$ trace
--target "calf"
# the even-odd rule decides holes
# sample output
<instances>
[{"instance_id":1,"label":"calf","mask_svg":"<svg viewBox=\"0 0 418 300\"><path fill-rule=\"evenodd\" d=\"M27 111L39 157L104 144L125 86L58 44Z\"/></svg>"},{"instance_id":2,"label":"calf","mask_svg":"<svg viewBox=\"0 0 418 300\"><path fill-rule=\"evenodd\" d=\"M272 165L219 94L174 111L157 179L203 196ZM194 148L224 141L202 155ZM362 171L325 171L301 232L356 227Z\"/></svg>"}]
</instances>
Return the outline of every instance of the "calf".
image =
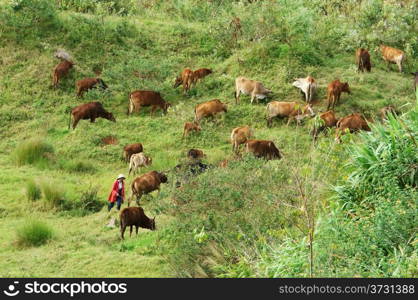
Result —
<instances>
[{"instance_id":1,"label":"calf","mask_svg":"<svg viewBox=\"0 0 418 300\"><path fill-rule=\"evenodd\" d=\"M125 161L125 162L129 162L132 155L138 153L143 152L143 145L140 143L133 143L135 144L126 145L123 149L123 155L122 159L126 160Z\"/></svg>"},{"instance_id":2,"label":"calf","mask_svg":"<svg viewBox=\"0 0 418 300\"><path fill-rule=\"evenodd\" d=\"M156 190L160 191L160 183L167 183L167 179L166 174L155 171L151 171L144 174L134 179L131 185L132 193L131 197L128 200L128 208L134 196L136 196L136 202L139 207L139 202L142 196Z\"/></svg>"},{"instance_id":3,"label":"calf","mask_svg":"<svg viewBox=\"0 0 418 300\"><path fill-rule=\"evenodd\" d=\"M268 94L272 93L272 91L265 88L261 82L256 81L248 79L244 77L238 77L235 81L235 95L236 105L239 101L239 98L241 93L248 95L251 95L251 103L253 103L254 99L257 98L257 104L259 101L259 99L263 99L267 97Z\"/></svg>"},{"instance_id":4,"label":"calf","mask_svg":"<svg viewBox=\"0 0 418 300\"><path fill-rule=\"evenodd\" d=\"M131 158L130 156L129 173L130 176L131 172L132 170L134 175L135 173L136 175L137 169L139 173L140 172L140 168L150 166L152 163L152 158L147 156L144 153L140 152L142 153L138 153L132 154Z\"/></svg>"},{"instance_id":5,"label":"calf","mask_svg":"<svg viewBox=\"0 0 418 300\"><path fill-rule=\"evenodd\" d=\"M380 110L380 115L382 120L386 120L387 119L389 114L397 115L397 112L394 106L392 105L388 105L390 106L386 106L381 109Z\"/></svg>"},{"instance_id":6,"label":"calf","mask_svg":"<svg viewBox=\"0 0 418 300\"><path fill-rule=\"evenodd\" d=\"M187 153L187 157L190 159L195 160L199 160L205 157L207 157L206 156L202 150L196 149L190 149Z\"/></svg>"},{"instance_id":7,"label":"calf","mask_svg":"<svg viewBox=\"0 0 418 300\"><path fill-rule=\"evenodd\" d=\"M195 110L195 123L199 123L202 118L207 117L214 117L217 113L227 112L227 105L223 103L218 99L214 99L214 100L209 101L196 105Z\"/></svg>"},{"instance_id":8,"label":"calf","mask_svg":"<svg viewBox=\"0 0 418 300\"><path fill-rule=\"evenodd\" d=\"M234 152L238 152L240 144L245 144L249 138L253 137L253 130L248 126L241 126L243 127L238 127L233 129L231 135L232 151Z\"/></svg>"},{"instance_id":9,"label":"calf","mask_svg":"<svg viewBox=\"0 0 418 300\"><path fill-rule=\"evenodd\" d=\"M366 131L370 131L371 130L367 123L366 119L360 114L358 113L354 113L352 114L342 118L337 122L336 127L337 125L336 136L336 142L341 142L341 138L340 140L341 135L345 134L345 133L348 128L351 133L356 132L362 130Z\"/></svg>"},{"instance_id":10,"label":"calf","mask_svg":"<svg viewBox=\"0 0 418 300\"><path fill-rule=\"evenodd\" d=\"M313 131L312 129L311 135L316 139L319 134L320 133L327 128L330 128L335 127L338 121L338 120L335 115L334 111L328 111L320 114L320 119L322 120L322 124L319 126L314 126Z\"/></svg>"},{"instance_id":11,"label":"calf","mask_svg":"<svg viewBox=\"0 0 418 300\"><path fill-rule=\"evenodd\" d=\"M85 79L78 80L76 83L77 96L80 97L82 97L85 91L87 91L95 87L98 85L103 89L107 89L108 87L102 79L98 78L83 78Z\"/></svg>"},{"instance_id":12,"label":"calf","mask_svg":"<svg viewBox=\"0 0 418 300\"><path fill-rule=\"evenodd\" d=\"M253 153L254 156L258 158L263 158L267 160L277 159L281 159L282 156L279 150L275 145L273 141L265 140L247 140L245 148L245 152L249 153Z\"/></svg>"},{"instance_id":13,"label":"calf","mask_svg":"<svg viewBox=\"0 0 418 300\"><path fill-rule=\"evenodd\" d=\"M331 110L330 109L334 110L335 106L339 102L342 92L347 92L345 93L351 94L351 93L348 82L343 83L338 79L333 81L328 85L327 92L327 99L328 103L327 110Z\"/></svg>"},{"instance_id":14,"label":"calf","mask_svg":"<svg viewBox=\"0 0 418 300\"><path fill-rule=\"evenodd\" d=\"M85 120L90 119L90 123L94 123L96 118L104 118L110 121L116 122L116 120L113 115L113 114L105 110L103 106L100 102L92 102L80 105L74 108L70 111L69 130L71 126L71 119L73 119L72 126L74 130L81 119Z\"/></svg>"},{"instance_id":15,"label":"calf","mask_svg":"<svg viewBox=\"0 0 418 300\"><path fill-rule=\"evenodd\" d=\"M68 74L70 69L73 68L74 64L72 61L63 60L54 68L53 75L53 87L56 88L57 88L58 85L60 80Z\"/></svg>"},{"instance_id":16,"label":"calf","mask_svg":"<svg viewBox=\"0 0 418 300\"><path fill-rule=\"evenodd\" d=\"M273 118L276 117L282 118L287 117L288 119L287 125L289 125L291 121L295 119L297 121L298 125L302 119L309 115L314 116L315 114L310 104L305 105L295 102L286 102L272 101L267 104L267 127L271 127Z\"/></svg>"},{"instance_id":17,"label":"calf","mask_svg":"<svg viewBox=\"0 0 418 300\"><path fill-rule=\"evenodd\" d=\"M166 115L168 108L172 105L164 100L159 92L144 90L138 90L133 92L129 96L129 101L128 116L134 112L139 112L142 106L143 107L151 106L151 117L155 112L159 107Z\"/></svg>"},{"instance_id":18,"label":"calf","mask_svg":"<svg viewBox=\"0 0 418 300\"><path fill-rule=\"evenodd\" d=\"M183 135L182 138L183 138L189 135L190 132L194 131L198 132L201 131L201 127L197 123L193 122L186 122L184 125Z\"/></svg>"},{"instance_id":19,"label":"calf","mask_svg":"<svg viewBox=\"0 0 418 300\"><path fill-rule=\"evenodd\" d=\"M417 91L418 77L418 72L415 72L410 74L414 76L414 90Z\"/></svg>"},{"instance_id":20,"label":"calf","mask_svg":"<svg viewBox=\"0 0 418 300\"><path fill-rule=\"evenodd\" d=\"M295 78L295 80L292 85L300 89L301 91L305 96L305 101L309 103L312 101L315 92L317 87L317 84L314 78L310 76L305 77L307 78Z\"/></svg>"},{"instance_id":21,"label":"calf","mask_svg":"<svg viewBox=\"0 0 418 300\"><path fill-rule=\"evenodd\" d=\"M405 53L402 51L398 49L383 45L381 45L380 48L383 60L387 62L388 68L390 63L394 63L398 66L399 72L402 72L402 64L405 59Z\"/></svg>"},{"instance_id":22,"label":"calf","mask_svg":"<svg viewBox=\"0 0 418 300\"><path fill-rule=\"evenodd\" d=\"M367 72L371 72L371 65L370 56L369 52L365 49L364 48L360 48L356 50L356 62L357 68L358 66L357 72L364 72L365 69Z\"/></svg>"},{"instance_id":23,"label":"calf","mask_svg":"<svg viewBox=\"0 0 418 300\"><path fill-rule=\"evenodd\" d=\"M129 207L123 209L120 214L121 239L124 239L124 233L128 225L130 228L130 237L132 233L133 226L135 226L136 234L138 234L138 227L149 229L153 231L156 229L155 224L155 216L152 220L145 215L143 208L139 207Z\"/></svg>"},{"instance_id":24,"label":"calf","mask_svg":"<svg viewBox=\"0 0 418 300\"><path fill-rule=\"evenodd\" d=\"M205 68L200 68L202 69L195 70L193 73L193 83L195 86L197 82L207 76L213 73L211 69Z\"/></svg>"},{"instance_id":25,"label":"calf","mask_svg":"<svg viewBox=\"0 0 418 300\"><path fill-rule=\"evenodd\" d=\"M187 68L181 72L180 76L177 77L173 86L173 88L177 88L178 86L183 85L183 92L184 94L190 90L191 86L194 81L194 73L191 69Z\"/></svg>"}]
</instances>

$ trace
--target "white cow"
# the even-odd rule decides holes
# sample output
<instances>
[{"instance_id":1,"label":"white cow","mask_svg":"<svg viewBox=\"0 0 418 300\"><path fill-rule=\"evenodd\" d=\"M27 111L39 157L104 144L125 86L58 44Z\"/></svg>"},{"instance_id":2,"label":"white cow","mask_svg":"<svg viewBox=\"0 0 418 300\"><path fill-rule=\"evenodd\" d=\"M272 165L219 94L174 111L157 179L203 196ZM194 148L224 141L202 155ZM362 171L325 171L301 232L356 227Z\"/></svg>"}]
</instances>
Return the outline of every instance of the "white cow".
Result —
<instances>
[{"instance_id":1,"label":"white cow","mask_svg":"<svg viewBox=\"0 0 418 300\"><path fill-rule=\"evenodd\" d=\"M132 154L132 155L130 159L129 170L129 176L132 170L134 174L137 173L137 169L139 173L140 172L140 168L143 167L150 166L152 163L152 158L145 155L141 152L142 153L138 153Z\"/></svg>"},{"instance_id":2,"label":"white cow","mask_svg":"<svg viewBox=\"0 0 418 300\"><path fill-rule=\"evenodd\" d=\"M292 85L300 89L305 95L305 99L307 103L310 103L312 100L317 87L317 84L314 78L310 76L305 77L307 78L295 78L295 80Z\"/></svg>"}]
</instances>

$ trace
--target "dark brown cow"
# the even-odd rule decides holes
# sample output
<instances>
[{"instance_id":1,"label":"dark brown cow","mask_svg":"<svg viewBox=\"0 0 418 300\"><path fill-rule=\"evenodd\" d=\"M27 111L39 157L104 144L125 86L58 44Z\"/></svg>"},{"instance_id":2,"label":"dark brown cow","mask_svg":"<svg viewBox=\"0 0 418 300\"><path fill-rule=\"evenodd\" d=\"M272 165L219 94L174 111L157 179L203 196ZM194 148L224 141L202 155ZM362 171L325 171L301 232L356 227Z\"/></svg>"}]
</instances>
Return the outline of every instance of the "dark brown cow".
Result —
<instances>
[{"instance_id":1,"label":"dark brown cow","mask_svg":"<svg viewBox=\"0 0 418 300\"><path fill-rule=\"evenodd\" d=\"M94 123L96 118L104 118L110 121L116 122L116 120L113 115L113 114L105 110L103 106L100 102L92 102L80 105L72 109L70 113L69 124L69 130L71 126L71 118L73 118L72 126L74 130L80 120L85 120L90 119L90 123Z\"/></svg>"},{"instance_id":2,"label":"dark brown cow","mask_svg":"<svg viewBox=\"0 0 418 300\"><path fill-rule=\"evenodd\" d=\"M80 97L82 97L84 93L85 92L95 87L99 84L102 89L107 89L108 86L105 83L102 79L98 78L83 78L85 79L78 80L76 83L77 96Z\"/></svg>"},{"instance_id":3,"label":"dark brown cow","mask_svg":"<svg viewBox=\"0 0 418 300\"><path fill-rule=\"evenodd\" d=\"M201 131L201 127L197 123L193 122L186 122L184 125L183 135L182 138L183 138L188 136L190 132L194 131L197 132Z\"/></svg>"},{"instance_id":4,"label":"dark brown cow","mask_svg":"<svg viewBox=\"0 0 418 300\"><path fill-rule=\"evenodd\" d=\"M415 72L410 74L414 76L414 88L415 92L417 90L418 80L418 72Z\"/></svg>"},{"instance_id":5,"label":"dark brown cow","mask_svg":"<svg viewBox=\"0 0 418 300\"><path fill-rule=\"evenodd\" d=\"M327 128L330 128L335 127L338 121L334 112L333 110L325 112L321 114L320 115L320 119L321 119L323 123L319 126L315 126L312 131L311 134L314 138L315 140L319 134L320 133Z\"/></svg>"},{"instance_id":6,"label":"dark brown cow","mask_svg":"<svg viewBox=\"0 0 418 300\"><path fill-rule=\"evenodd\" d=\"M263 158L267 160L277 159L281 159L282 156L279 150L275 145L273 141L265 140L247 140L245 148L246 153L253 153L254 156L258 158Z\"/></svg>"},{"instance_id":7,"label":"dark brown cow","mask_svg":"<svg viewBox=\"0 0 418 300\"><path fill-rule=\"evenodd\" d=\"M227 105L223 103L218 99L214 99L214 100L209 101L196 105L195 110L195 123L199 123L202 118L207 117L213 117L217 114L223 112L227 112Z\"/></svg>"},{"instance_id":8,"label":"dark brown cow","mask_svg":"<svg viewBox=\"0 0 418 300\"><path fill-rule=\"evenodd\" d=\"M348 94L352 94L351 93L348 82L343 83L338 79L332 82L328 85L327 92L327 99L328 103L327 110L334 109L335 105L338 105L341 95L342 92L347 92Z\"/></svg>"},{"instance_id":9,"label":"dark brown cow","mask_svg":"<svg viewBox=\"0 0 418 300\"><path fill-rule=\"evenodd\" d=\"M125 146L123 149L123 153L122 160L123 158L125 162L129 162L132 155L138 153L143 152L143 145L140 143L133 143L135 144L130 144Z\"/></svg>"},{"instance_id":10,"label":"dark brown cow","mask_svg":"<svg viewBox=\"0 0 418 300\"><path fill-rule=\"evenodd\" d=\"M365 118L359 113L354 113L342 118L337 122L336 139L337 142L341 142L341 135L345 134L346 130L348 129L351 133L356 132L362 130L367 131L371 131L371 130Z\"/></svg>"},{"instance_id":11,"label":"dark brown cow","mask_svg":"<svg viewBox=\"0 0 418 300\"><path fill-rule=\"evenodd\" d=\"M164 100L159 92L144 90L138 90L133 92L129 96L129 102L130 100L128 111L128 116L134 112L139 112L142 106L143 107L151 106L151 117L155 111L159 108L162 110L164 114L167 113L167 109L172 105Z\"/></svg>"},{"instance_id":12,"label":"dark brown cow","mask_svg":"<svg viewBox=\"0 0 418 300\"><path fill-rule=\"evenodd\" d=\"M198 160L199 160L205 157L207 157L206 156L202 150L196 149L191 149L187 152L187 156L189 159Z\"/></svg>"},{"instance_id":13,"label":"dark brown cow","mask_svg":"<svg viewBox=\"0 0 418 300\"><path fill-rule=\"evenodd\" d=\"M128 225L130 228L130 237L132 234L133 226L135 226L136 232L136 236L138 233L138 229L139 227L148 229L152 230L152 231L156 229L155 222L155 216L152 220L145 215L143 208L139 207L129 207L123 209L120 214L120 222L121 238L124 239L124 233Z\"/></svg>"},{"instance_id":14,"label":"dark brown cow","mask_svg":"<svg viewBox=\"0 0 418 300\"><path fill-rule=\"evenodd\" d=\"M367 72L371 72L371 65L370 56L369 52L365 49L364 48L360 48L356 50L356 62L358 69L357 71L360 72L364 72L365 69Z\"/></svg>"},{"instance_id":15,"label":"dark brown cow","mask_svg":"<svg viewBox=\"0 0 418 300\"><path fill-rule=\"evenodd\" d=\"M57 88L58 85L60 80L69 73L69 71L74 65L74 63L70 61L64 60L63 60L54 68L53 75L53 87L56 88Z\"/></svg>"},{"instance_id":16,"label":"dark brown cow","mask_svg":"<svg viewBox=\"0 0 418 300\"><path fill-rule=\"evenodd\" d=\"M184 94L190 90L191 86L194 81L194 73L191 69L187 68L181 72L181 73L179 77L177 77L173 86L175 88L176 88L181 85L183 85L183 92Z\"/></svg>"},{"instance_id":17,"label":"dark brown cow","mask_svg":"<svg viewBox=\"0 0 418 300\"><path fill-rule=\"evenodd\" d=\"M205 77L209 75L214 72L210 69L206 68L200 68L202 69L195 70L193 73L193 83L195 86L197 82Z\"/></svg>"},{"instance_id":18,"label":"dark brown cow","mask_svg":"<svg viewBox=\"0 0 418 300\"><path fill-rule=\"evenodd\" d=\"M128 208L134 196L136 196L136 202L139 207L139 202L143 194L147 194L156 190L160 191L160 183L167 183L167 179L166 174L155 171L151 171L144 174L134 179L131 185L132 194L128 201Z\"/></svg>"}]
</instances>

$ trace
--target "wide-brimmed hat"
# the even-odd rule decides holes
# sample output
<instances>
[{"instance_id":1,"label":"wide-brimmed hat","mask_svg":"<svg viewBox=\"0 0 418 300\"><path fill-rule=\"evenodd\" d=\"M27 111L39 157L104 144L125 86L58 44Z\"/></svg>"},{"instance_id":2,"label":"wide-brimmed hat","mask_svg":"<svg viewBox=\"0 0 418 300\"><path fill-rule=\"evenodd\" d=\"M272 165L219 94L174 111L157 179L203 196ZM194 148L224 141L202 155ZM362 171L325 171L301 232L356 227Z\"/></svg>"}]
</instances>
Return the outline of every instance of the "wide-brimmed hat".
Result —
<instances>
[{"instance_id":1,"label":"wide-brimmed hat","mask_svg":"<svg viewBox=\"0 0 418 300\"><path fill-rule=\"evenodd\" d=\"M123 174L119 174L119 177L118 175L117 179L121 179L122 178L126 179L126 178Z\"/></svg>"}]
</instances>

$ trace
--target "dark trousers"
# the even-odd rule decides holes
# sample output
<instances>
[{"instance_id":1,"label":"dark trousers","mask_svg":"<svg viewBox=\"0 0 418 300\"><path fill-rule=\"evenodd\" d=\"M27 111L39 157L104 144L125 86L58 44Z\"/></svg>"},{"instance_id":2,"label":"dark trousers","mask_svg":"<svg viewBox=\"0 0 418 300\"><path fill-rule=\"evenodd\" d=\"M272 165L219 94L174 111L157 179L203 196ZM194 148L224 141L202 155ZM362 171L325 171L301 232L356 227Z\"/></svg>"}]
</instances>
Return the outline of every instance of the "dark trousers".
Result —
<instances>
[{"instance_id":1,"label":"dark trousers","mask_svg":"<svg viewBox=\"0 0 418 300\"><path fill-rule=\"evenodd\" d=\"M108 207L108 211L110 211L113 207L115 204L116 203L117 205L117 210L120 210L122 203L122 197L118 196L116 202L115 202L109 202Z\"/></svg>"}]
</instances>

